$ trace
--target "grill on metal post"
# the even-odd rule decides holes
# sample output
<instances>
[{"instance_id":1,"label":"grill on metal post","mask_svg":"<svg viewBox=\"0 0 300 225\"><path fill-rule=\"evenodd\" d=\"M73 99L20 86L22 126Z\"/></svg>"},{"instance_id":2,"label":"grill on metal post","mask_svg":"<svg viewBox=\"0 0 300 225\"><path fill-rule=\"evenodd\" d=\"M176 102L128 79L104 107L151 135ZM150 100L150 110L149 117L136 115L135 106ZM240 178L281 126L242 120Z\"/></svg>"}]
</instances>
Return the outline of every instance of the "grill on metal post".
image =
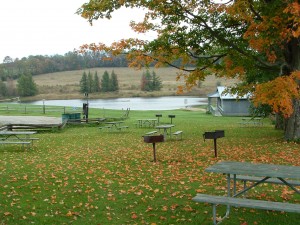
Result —
<instances>
[{"instance_id":1,"label":"grill on metal post","mask_svg":"<svg viewBox=\"0 0 300 225\"><path fill-rule=\"evenodd\" d=\"M220 138L225 137L225 135L224 130L216 130L212 132L206 132L203 134L204 142L207 139L213 139L214 141L214 153L216 158L217 156L217 139Z\"/></svg>"},{"instance_id":2,"label":"grill on metal post","mask_svg":"<svg viewBox=\"0 0 300 225\"><path fill-rule=\"evenodd\" d=\"M162 135L153 135L151 136L143 136L144 138L144 142L147 143L152 143L153 147L153 161L156 162L156 151L155 144L158 142L164 142L164 136Z\"/></svg>"}]
</instances>

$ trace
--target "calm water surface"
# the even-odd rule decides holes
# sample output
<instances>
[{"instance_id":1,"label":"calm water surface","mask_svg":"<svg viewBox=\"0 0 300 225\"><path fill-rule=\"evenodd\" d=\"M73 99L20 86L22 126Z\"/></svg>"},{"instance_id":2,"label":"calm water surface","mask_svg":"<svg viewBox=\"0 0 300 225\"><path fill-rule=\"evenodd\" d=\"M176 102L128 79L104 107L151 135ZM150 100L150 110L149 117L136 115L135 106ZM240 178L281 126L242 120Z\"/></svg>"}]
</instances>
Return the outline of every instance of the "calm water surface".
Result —
<instances>
[{"instance_id":1,"label":"calm water surface","mask_svg":"<svg viewBox=\"0 0 300 225\"><path fill-rule=\"evenodd\" d=\"M126 98L104 99L94 99L88 100L89 106L91 108L118 109L124 109L129 108L132 110L170 110L183 108L202 105L207 105L207 98L190 97L186 97L182 96L183 97L160 97L142 98L138 97L134 98ZM43 103L46 105L59 106L82 107L83 103L87 103L87 99L74 99L72 100L51 100L28 102L28 103L36 105L43 105Z\"/></svg>"}]
</instances>

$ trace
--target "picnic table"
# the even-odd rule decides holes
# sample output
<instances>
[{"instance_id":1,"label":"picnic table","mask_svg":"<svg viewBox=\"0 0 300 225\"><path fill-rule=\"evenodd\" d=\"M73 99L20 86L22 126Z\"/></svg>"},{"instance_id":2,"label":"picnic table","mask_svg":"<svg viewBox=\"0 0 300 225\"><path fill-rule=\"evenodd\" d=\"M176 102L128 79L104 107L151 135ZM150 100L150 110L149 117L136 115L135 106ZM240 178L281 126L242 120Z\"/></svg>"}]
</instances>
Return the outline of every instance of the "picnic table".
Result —
<instances>
[{"instance_id":1,"label":"picnic table","mask_svg":"<svg viewBox=\"0 0 300 225\"><path fill-rule=\"evenodd\" d=\"M156 130L157 128L160 132L160 128L161 129L165 130L163 132L165 141L167 139L168 129L169 131L170 138L171 140L171 135L172 135L171 131L172 127L176 126L172 124L164 124L166 125L162 125L156 126Z\"/></svg>"},{"instance_id":2,"label":"picnic table","mask_svg":"<svg viewBox=\"0 0 300 225\"><path fill-rule=\"evenodd\" d=\"M122 123L124 123L124 121L112 121L110 122L106 122L104 123L108 125L107 126L99 127L99 129L107 128L108 129L111 131L115 130L119 130L119 131L123 129L124 128L128 128L128 126L121 126Z\"/></svg>"},{"instance_id":3,"label":"picnic table","mask_svg":"<svg viewBox=\"0 0 300 225\"><path fill-rule=\"evenodd\" d=\"M156 127L155 126L158 121L157 119L139 119L137 120L138 122L138 127L140 127L140 128L144 126L152 127Z\"/></svg>"},{"instance_id":4,"label":"picnic table","mask_svg":"<svg viewBox=\"0 0 300 225\"><path fill-rule=\"evenodd\" d=\"M263 121L262 118L258 117L253 117L255 118L244 118L240 119L242 120L240 123L241 126L261 126L263 125Z\"/></svg>"},{"instance_id":5,"label":"picnic table","mask_svg":"<svg viewBox=\"0 0 300 225\"><path fill-rule=\"evenodd\" d=\"M28 145L33 143L33 140L39 139L30 137L31 135L36 134L36 131L1 131L0 134L0 144L22 144L22 145L24 149L24 145Z\"/></svg>"},{"instance_id":6,"label":"picnic table","mask_svg":"<svg viewBox=\"0 0 300 225\"><path fill-rule=\"evenodd\" d=\"M238 196L243 195L250 190L260 184L265 183L269 183L285 185L294 190L296 194L300 194L300 189L295 187L300 185L300 166L292 166L269 164L257 164L246 162L223 161L209 167L204 171L208 172L219 173L227 176L227 197L221 196L204 195L200 194L193 198L194 201L203 202L208 202L213 204L213 212L214 224L217 224L216 215L216 204L222 204L227 205L226 215L222 219L228 216L230 212L230 206L237 206L270 210L293 212L300 213L300 204L295 204L279 202L264 201L258 200L237 198ZM237 180L242 180L241 176L246 176L242 179L248 179L252 183L249 187L244 186L243 190L237 192L236 187ZM231 187L231 180L233 180L233 187Z\"/></svg>"}]
</instances>

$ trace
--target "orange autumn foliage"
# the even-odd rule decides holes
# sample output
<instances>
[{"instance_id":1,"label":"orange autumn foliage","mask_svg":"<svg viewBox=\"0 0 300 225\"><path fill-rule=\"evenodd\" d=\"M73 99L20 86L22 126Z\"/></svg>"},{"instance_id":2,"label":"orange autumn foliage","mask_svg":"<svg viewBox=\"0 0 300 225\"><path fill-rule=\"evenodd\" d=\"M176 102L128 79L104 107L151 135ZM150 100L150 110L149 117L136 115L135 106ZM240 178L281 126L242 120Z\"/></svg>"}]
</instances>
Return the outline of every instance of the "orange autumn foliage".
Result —
<instances>
[{"instance_id":1,"label":"orange autumn foliage","mask_svg":"<svg viewBox=\"0 0 300 225\"><path fill-rule=\"evenodd\" d=\"M293 99L300 99L300 91L299 87L300 71L296 71L289 76L284 76L278 77L271 81L257 85L255 90L254 97L253 101L255 106L259 106L259 104L266 104L270 105L275 113L281 113L287 119L293 112L293 105L292 103Z\"/></svg>"}]
</instances>

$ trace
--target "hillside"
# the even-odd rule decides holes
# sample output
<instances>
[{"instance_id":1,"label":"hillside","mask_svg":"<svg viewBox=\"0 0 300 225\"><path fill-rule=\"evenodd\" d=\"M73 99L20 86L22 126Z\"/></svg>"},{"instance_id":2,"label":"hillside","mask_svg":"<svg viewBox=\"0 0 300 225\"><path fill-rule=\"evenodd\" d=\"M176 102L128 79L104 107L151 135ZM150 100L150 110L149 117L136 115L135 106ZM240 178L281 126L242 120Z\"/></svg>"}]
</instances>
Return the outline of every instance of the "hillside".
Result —
<instances>
[{"instance_id":1,"label":"hillside","mask_svg":"<svg viewBox=\"0 0 300 225\"><path fill-rule=\"evenodd\" d=\"M120 91L117 93L105 93L90 94L89 98L102 98L119 97L164 96L169 96L176 95L177 86L183 84L183 81L176 81L176 73L179 71L174 68L151 68L149 72L155 71L156 75L161 78L163 86L162 90L157 92L144 92L140 90L140 84L142 75L145 70L135 70L131 68L123 67L116 68L96 68L85 70L87 74L90 70L93 76L96 70L100 80L105 70L110 74L113 69L118 77ZM79 91L79 83L84 70L79 70L73 71L52 73L33 76L34 80L38 86L39 91L39 95L35 96L34 99L66 99L81 98L84 96ZM184 93L184 95L201 96L205 96L209 93L214 91L217 85L225 85L232 84L234 80L217 79L213 76L208 76L206 80L201 83L200 87L195 87L190 93Z\"/></svg>"}]
</instances>

